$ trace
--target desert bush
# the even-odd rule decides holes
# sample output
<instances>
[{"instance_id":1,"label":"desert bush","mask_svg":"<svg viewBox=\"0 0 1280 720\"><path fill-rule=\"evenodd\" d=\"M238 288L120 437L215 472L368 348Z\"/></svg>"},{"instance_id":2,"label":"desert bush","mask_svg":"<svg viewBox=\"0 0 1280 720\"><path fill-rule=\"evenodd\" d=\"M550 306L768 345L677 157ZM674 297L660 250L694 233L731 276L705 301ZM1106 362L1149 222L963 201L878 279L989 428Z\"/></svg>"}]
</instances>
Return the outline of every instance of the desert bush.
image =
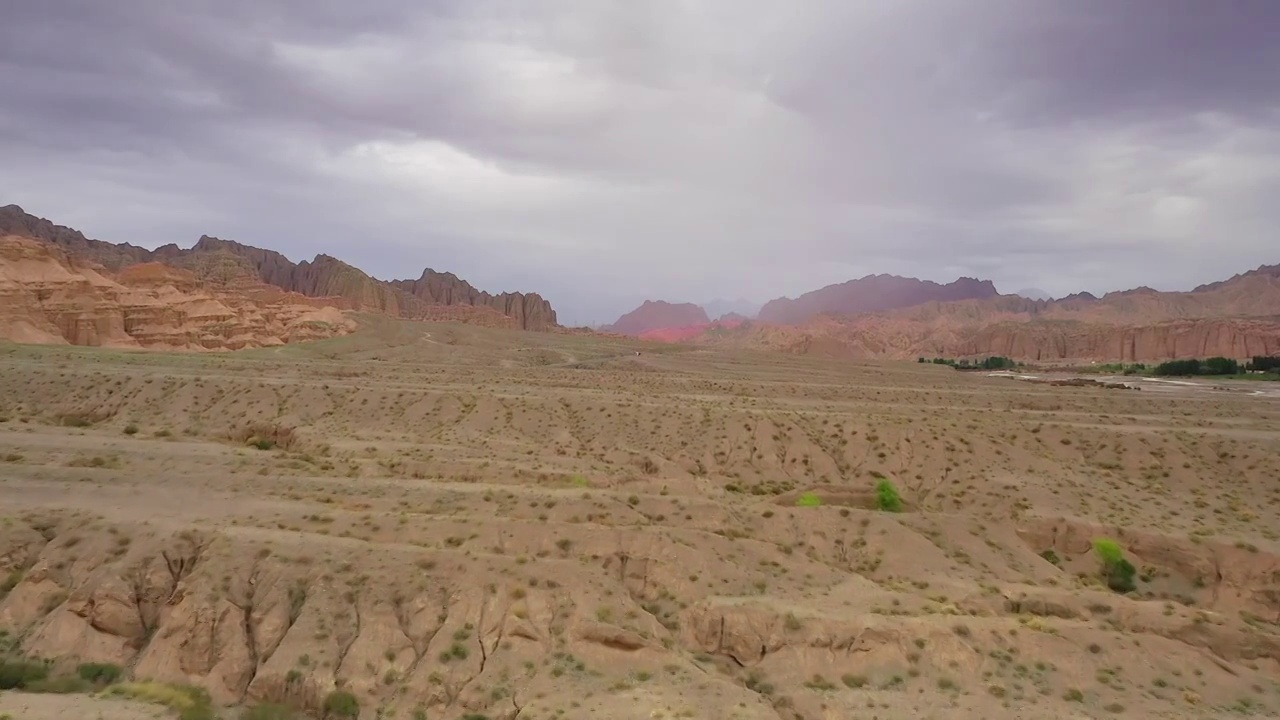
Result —
<instances>
[{"instance_id":1,"label":"desert bush","mask_svg":"<svg viewBox=\"0 0 1280 720\"><path fill-rule=\"evenodd\" d=\"M77 675L87 681L99 685L110 685L120 680L124 673L120 666L109 663L85 663L77 666Z\"/></svg>"},{"instance_id":2,"label":"desert bush","mask_svg":"<svg viewBox=\"0 0 1280 720\"><path fill-rule=\"evenodd\" d=\"M334 690L325 697L324 704L324 718L359 718L359 706L358 701L352 693L342 690Z\"/></svg>"},{"instance_id":3,"label":"desert bush","mask_svg":"<svg viewBox=\"0 0 1280 720\"><path fill-rule=\"evenodd\" d=\"M240 715L240 720L295 720L301 716L292 708L285 705L273 703L262 703L253 706L244 708Z\"/></svg>"},{"instance_id":4,"label":"desert bush","mask_svg":"<svg viewBox=\"0 0 1280 720\"><path fill-rule=\"evenodd\" d=\"M192 686L150 682L129 682L110 686L103 692L109 696L117 696L163 706L176 712L179 720L216 720L210 697L205 690Z\"/></svg>"},{"instance_id":5,"label":"desert bush","mask_svg":"<svg viewBox=\"0 0 1280 720\"><path fill-rule=\"evenodd\" d=\"M22 660L11 659L7 660L0 660L0 690L26 689L29 685L47 679L49 673L48 666L41 662Z\"/></svg>"},{"instance_id":6,"label":"desert bush","mask_svg":"<svg viewBox=\"0 0 1280 720\"><path fill-rule=\"evenodd\" d=\"M0 599L4 598L11 591L20 583L24 575L23 571L16 569L6 575L6 576L0 583Z\"/></svg>"},{"instance_id":7,"label":"desert bush","mask_svg":"<svg viewBox=\"0 0 1280 720\"><path fill-rule=\"evenodd\" d=\"M139 428L136 424L130 423L124 427L123 432L124 434L132 436L139 432Z\"/></svg>"},{"instance_id":8,"label":"desert bush","mask_svg":"<svg viewBox=\"0 0 1280 720\"><path fill-rule=\"evenodd\" d=\"M1106 538L1098 538L1093 541L1095 552L1101 560L1103 565L1103 577L1108 587L1115 592L1123 593L1133 591L1136 587L1134 580L1136 569L1124 556L1122 548L1116 541Z\"/></svg>"},{"instance_id":9,"label":"desert bush","mask_svg":"<svg viewBox=\"0 0 1280 720\"><path fill-rule=\"evenodd\" d=\"M62 675L29 682L23 689L29 692L38 693L60 694L85 693L94 690L94 685L88 681L77 676Z\"/></svg>"},{"instance_id":10,"label":"desert bush","mask_svg":"<svg viewBox=\"0 0 1280 720\"><path fill-rule=\"evenodd\" d=\"M278 447L284 449L290 449L299 441L293 428L269 423L253 423L233 430L228 435L229 439L235 442L252 446L262 450L268 450Z\"/></svg>"},{"instance_id":11,"label":"desert bush","mask_svg":"<svg viewBox=\"0 0 1280 720\"><path fill-rule=\"evenodd\" d=\"M876 502L877 509L887 512L901 512L904 507L901 497L895 485L889 479L881 479L875 484Z\"/></svg>"},{"instance_id":12,"label":"desert bush","mask_svg":"<svg viewBox=\"0 0 1280 720\"><path fill-rule=\"evenodd\" d=\"M810 491L800 495L796 502L797 507L820 507L823 503L822 498L814 492Z\"/></svg>"}]
</instances>

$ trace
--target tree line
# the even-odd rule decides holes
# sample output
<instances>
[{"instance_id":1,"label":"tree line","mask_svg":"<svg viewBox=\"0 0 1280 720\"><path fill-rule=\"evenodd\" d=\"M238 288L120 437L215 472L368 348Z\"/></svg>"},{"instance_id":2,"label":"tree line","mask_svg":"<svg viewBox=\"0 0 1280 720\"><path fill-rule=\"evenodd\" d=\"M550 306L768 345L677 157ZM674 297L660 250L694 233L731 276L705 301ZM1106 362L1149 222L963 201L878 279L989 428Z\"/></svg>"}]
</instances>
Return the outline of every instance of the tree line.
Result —
<instances>
[{"instance_id":1,"label":"tree line","mask_svg":"<svg viewBox=\"0 0 1280 720\"><path fill-rule=\"evenodd\" d=\"M1189 376L1202 375L1209 376L1236 375L1246 372L1263 372L1280 373L1280 357L1264 356L1256 356L1244 364L1233 358L1213 357L1204 360L1192 359L1168 361L1155 366L1151 373L1156 376Z\"/></svg>"},{"instance_id":2,"label":"tree line","mask_svg":"<svg viewBox=\"0 0 1280 720\"><path fill-rule=\"evenodd\" d=\"M956 369L969 370L974 370L978 369L987 370L1012 369L1021 365L1010 358L999 356L993 356L980 360L938 358L928 359L924 357L919 357L917 362L921 364L931 363L941 365L947 365Z\"/></svg>"}]
</instances>

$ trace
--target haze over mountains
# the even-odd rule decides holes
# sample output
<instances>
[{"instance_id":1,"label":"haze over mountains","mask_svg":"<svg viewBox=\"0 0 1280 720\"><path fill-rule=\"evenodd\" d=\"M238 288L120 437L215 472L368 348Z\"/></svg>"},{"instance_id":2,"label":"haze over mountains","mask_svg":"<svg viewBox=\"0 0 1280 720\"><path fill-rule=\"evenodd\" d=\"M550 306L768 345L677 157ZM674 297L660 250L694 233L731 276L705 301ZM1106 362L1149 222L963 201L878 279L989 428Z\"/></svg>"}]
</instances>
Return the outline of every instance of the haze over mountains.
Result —
<instances>
[{"instance_id":1,"label":"haze over mountains","mask_svg":"<svg viewBox=\"0 0 1280 720\"><path fill-rule=\"evenodd\" d=\"M883 275L866 277L814 291L794 300L783 298L766 304L754 323L742 317L727 323L705 321L686 309L688 316L666 317L657 310L668 304L651 302L629 315L626 334L660 340L728 345L853 358L961 357L999 355L1034 361L1146 361L1219 355L1239 358L1280 353L1280 266L1263 266L1225 281L1203 285L1190 292L1161 292L1145 287L1109 293L1100 298L1083 291L1057 300L1029 298L1031 291L1001 296L991 282L965 278L946 284Z\"/></svg>"},{"instance_id":2,"label":"haze over mountains","mask_svg":"<svg viewBox=\"0 0 1280 720\"><path fill-rule=\"evenodd\" d=\"M0 208L0 289L4 294L0 336L17 341L202 350L281 344L351 332L358 325L353 312L540 331L560 329L550 303L535 292L487 293L448 272L425 269L417 279L382 281L329 254L296 263L277 252L205 235L185 250L174 243L151 249L96 240L10 205ZM886 275L871 275L765 303L755 318L739 313L713 314L697 304L649 300L601 330L663 342L714 344L851 358L1001 355L1033 361L1111 360L1140 361L1219 355L1242 357L1280 353L1280 266L1264 266L1187 292L1162 292L1144 287L1109 293L1100 298L1081 292L1056 300L1032 299L1035 290L1002 296L991 281L964 277L945 283ZM717 308L747 306L735 300Z\"/></svg>"}]
</instances>

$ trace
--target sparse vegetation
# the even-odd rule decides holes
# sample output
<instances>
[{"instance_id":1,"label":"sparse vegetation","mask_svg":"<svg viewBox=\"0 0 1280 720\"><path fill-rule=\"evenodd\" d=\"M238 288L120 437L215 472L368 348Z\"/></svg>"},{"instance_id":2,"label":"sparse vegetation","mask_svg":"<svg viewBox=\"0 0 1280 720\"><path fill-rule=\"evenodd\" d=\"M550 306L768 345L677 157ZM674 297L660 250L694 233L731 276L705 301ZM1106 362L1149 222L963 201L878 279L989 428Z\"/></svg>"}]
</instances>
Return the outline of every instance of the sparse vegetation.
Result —
<instances>
[{"instance_id":1,"label":"sparse vegetation","mask_svg":"<svg viewBox=\"0 0 1280 720\"><path fill-rule=\"evenodd\" d=\"M796 502L796 506L810 508L823 506L823 499L815 492L809 491L800 495Z\"/></svg>"},{"instance_id":2,"label":"sparse vegetation","mask_svg":"<svg viewBox=\"0 0 1280 720\"><path fill-rule=\"evenodd\" d=\"M83 663L78 666L76 671L78 676L84 680L98 686L106 686L117 682L124 677L124 671L120 666L110 663Z\"/></svg>"},{"instance_id":3,"label":"sparse vegetation","mask_svg":"<svg viewBox=\"0 0 1280 720\"><path fill-rule=\"evenodd\" d=\"M325 720L338 720L358 718L360 713L358 699L351 693L344 690L333 690L325 698L323 707Z\"/></svg>"},{"instance_id":4,"label":"sparse vegetation","mask_svg":"<svg viewBox=\"0 0 1280 720\"><path fill-rule=\"evenodd\" d=\"M902 512L904 508L904 504L896 487L891 481L886 478L877 481L875 485L875 498L877 510L895 513Z\"/></svg>"},{"instance_id":5,"label":"sparse vegetation","mask_svg":"<svg viewBox=\"0 0 1280 720\"><path fill-rule=\"evenodd\" d=\"M0 628L0 657L37 667L21 691L84 693L30 701L92 706L90 691L133 685L198 719L214 709L162 683L130 682L123 667L55 656L71 646L90 660L139 657L139 671L153 672L155 658L213 654L187 671L210 690L258 671L246 706L219 709L222 720L422 720L465 716L612 717L642 697L665 719L709 717L756 705L785 717L990 714L1205 717L1216 714L1272 716L1280 707L1263 660L1240 649L1276 626L1271 578L1280 508L1270 400L1167 383L1158 392L1111 393L893 363L852 363L777 355L759 361L708 346L611 366L612 340L396 322L406 333L396 345L298 346L211 356L82 349L0 349L0 457L17 456L0 482L0 595L9 594ZM286 448L269 436L233 438L226 428L291 427L302 437ZM66 407L101 418L85 428L51 422ZM1164 636L1168 631L1226 650L1214 656ZM110 636L102 647L76 635L86 622ZM151 442L152 432L168 426L182 442ZM126 441L124 419L141 429Z\"/></svg>"},{"instance_id":6,"label":"sparse vegetation","mask_svg":"<svg viewBox=\"0 0 1280 720\"><path fill-rule=\"evenodd\" d=\"M49 677L49 668L45 663L34 661L12 658L8 659L0 659L0 690L28 689L32 684L43 681Z\"/></svg>"},{"instance_id":7,"label":"sparse vegetation","mask_svg":"<svg viewBox=\"0 0 1280 720\"><path fill-rule=\"evenodd\" d=\"M240 714L240 720L301 720L301 715L295 710L285 705L273 703L261 703L244 708Z\"/></svg>"},{"instance_id":8,"label":"sparse vegetation","mask_svg":"<svg viewBox=\"0 0 1280 720\"><path fill-rule=\"evenodd\" d=\"M1116 541L1106 538L1098 538L1093 541L1094 550L1102 562L1102 575L1108 587L1115 592L1124 593L1131 592L1136 589L1134 578L1137 570L1124 556L1123 550Z\"/></svg>"},{"instance_id":9,"label":"sparse vegetation","mask_svg":"<svg viewBox=\"0 0 1280 720\"><path fill-rule=\"evenodd\" d=\"M151 682L128 682L109 686L103 692L108 695L117 696L166 707L175 712L179 720L215 720L216 716L208 693L201 688L189 686Z\"/></svg>"}]
</instances>

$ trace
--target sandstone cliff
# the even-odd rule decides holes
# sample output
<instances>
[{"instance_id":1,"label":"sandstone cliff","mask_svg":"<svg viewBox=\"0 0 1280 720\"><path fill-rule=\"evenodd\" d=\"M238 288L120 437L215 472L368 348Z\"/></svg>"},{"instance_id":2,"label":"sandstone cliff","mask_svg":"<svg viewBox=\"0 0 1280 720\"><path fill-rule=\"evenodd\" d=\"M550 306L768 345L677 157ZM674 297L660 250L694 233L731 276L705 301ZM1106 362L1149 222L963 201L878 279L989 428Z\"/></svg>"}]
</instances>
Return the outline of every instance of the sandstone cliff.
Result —
<instances>
[{"instance_id":1,"label":"sandstone cliff","mask_svg":"<svg viewBox=\"0 0 1280 720\"><path fill-rule=\"evenodd\" d=\"M556 314L550 303L535 293L522 293L516 292L494 295L478 290L452 273L441 273L427 268L417 280L404 280L390 281L390 285L412 297L433 305L466 306L492 309L515 320L517 327L530 330L546 330L556 325Z\"/></svg>"},{"instance_id":2,"label":"sandstone cliff","mask_svg":"<svg viewBox=\"0 0 1280 720\"><path fill-rule=\"evenodd\" d=\"M622 316L605 331L625 335L638 336L650 331L704 325L711 323L705 311L700 306L690 303L674 303L646 300L641 306Z\"/></svg>"},{"instance_id":3,"label":"sandstone cliff","mask_svg":"<svg viewBox=\"0 0 1280 720\"><path fill-rule=\"evenodd\" d=\"M890 275L870 275L862 278L828 286L793 299L779 298L766 303L761 309L757 317L764 322L783 324L801 323L823 313L853 314L881 311L910 306L932 301L947 301L996 297L998 293L991 281L962 278L944 285L933 282Z\"/></svg>"},{"instance_id":4,"label":"sandstone cliff","mask_svg":"<svg viewBox=\"0 0 1280 720\"><path fill-rule=\"evenodd\" d=\"M15 204L0 208L0 234L18 235L48 241L74 257L86 259L112 272L135 263L154 262L189 269L201 280L235 287L263 283L294 293L326 300L325 304L409 319L426 319L443 315L433 306L453 306L478 309L475 317L481 324L492 324L488 309L512 318L516 327L531 330L546 330L556 326L556 313L548 301L534 293L505 293L494 295L478 290L450 273L440 273L427 269L418 280L381 281L336 258L322 254L310 261L294 262L277 252L204 235L188 250L171 243L152 251L126 244L119 245L86 238L82 233L27 214ZM470 317L467 310L443 314L465 320Z\"/></svg>"},{"instance_id":5,"label":"sandstone cliff","mask_svg":"<svg viewBox=\"0 0 1280 720\"><path fill-rule=\"evenodd\" d=\"M1012 295L960 300L933 300L885 311L856 314L826 313L792 324L752 321L728 332L704 332L688 341L851 358L961 357L999 355L1027 361L1103 361L1156 362L1171 359L1222 356L1239 358L1280 354L1280 266L1265 266L1221 282L1203 285L1190 292L1163 292L1144 287L1109 293L1100 298L1085 292L1054 300L1038 300Z\"/></svg>"},{"instance_id":6,"label":"sandstone cliff","mask_svg":"<svg viewBox=\"0 0 1280 720\"><path fill-rule=\"evenodd\" d=\"M1144 362L1183 358L1204 358L1217 356L1239 358L1280 355L1280 319L1266 320L1244 318L1175 320L1140 326L1123 326L1067 321L1053 321L1026 323L1002 323L978 329L971 336L942 348L949 356L994 355L1037 361L1088 359L1133 362Z\"/></svg>"},{"instance_id":7,"label":"sandstone cliff","mask_svg":"<svg viewBox=\"0 0 1280 720\"><path fill-rule=\"evenodd\" d=\"M308 298L264 285L227 293L208 287L191 272L157 263L130 264L115 274L98 265L71 257L50 243L34 238L0 235L0 338L27 343L196 350L225 350L267 346L334 336L351 332L356 325L335 308L323 306Z\"/></svg>"},{"instance_id":8,"label":"sandstone cliff","mask_svg":"<svg viewBox=\"0 0 1280 720\"><path fill-rule=\"evenodd\" d=\"M1280 355L1280 318L1212 318L1173 320L1136 325L1068 320L1017 318L996 321L963 323L914 321L875 315L866 315L854 318L821 317L799 326L746 323L727 332L703 333L692 342L855 359L884 358L906 360L921 357L982 357L996 355L1027 361L1103 361L1156 362L1171 359L1220 356L1242 358L1258 355Z\"/></svg>"}]
</instances>

